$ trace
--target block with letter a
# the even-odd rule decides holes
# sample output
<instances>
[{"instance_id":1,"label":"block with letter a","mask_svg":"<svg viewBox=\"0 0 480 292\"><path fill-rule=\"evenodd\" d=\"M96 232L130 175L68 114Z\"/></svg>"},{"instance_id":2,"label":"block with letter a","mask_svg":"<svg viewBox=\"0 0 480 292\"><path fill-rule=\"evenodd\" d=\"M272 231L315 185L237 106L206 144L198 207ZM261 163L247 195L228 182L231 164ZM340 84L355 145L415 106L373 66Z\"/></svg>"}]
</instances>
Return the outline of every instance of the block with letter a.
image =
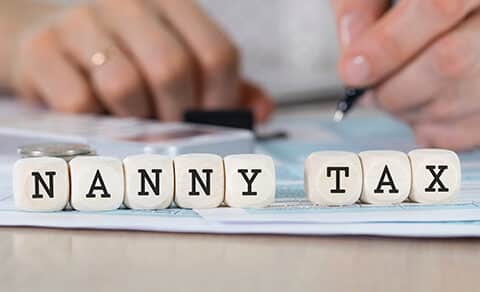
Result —
<instances>
[{"instance_id":1,"label":"block with letter a","mask_svg":"<svg viewBox=\"0 0 480 292\"><path fill-rule=\"evenodd\" d=\"M175 179L175 202L178 207L185 208L195 208L199 209L206 208L215 208L219 206L223 203L225 190L224 187L225 183L223 161L220 156L212 154L187 154L178 156L174 159Z\"/></svg>"},{"instance_id":2,"label":"block with letter a","mask_svg":"<svg viewBox=\"0 0 480 292\"><path fill-rule=\"evenodd\" d=\"M133 209L161 209L168 208L172 203L174 196L174 178L173 163L172 159L166 156L158 155L147 154L143 155L136 155L127 157L123 160L125 179L125 195L124 202L127 207Z\"/></svg>"},{"instance_id":3,"label":"block with letter a","mask_svg":"<svg viewBox=\"0 0 480 292\"><path fill-rule=\"evenodd\" d=\"M398 204L404 201L409 195L411 187L411 171L410 162L406 154L398 151L367 151L359 153L363 171L363 180L364 178L361 200L366 203L383 205L394 204Z\"/></svg>"},{"instance_id":4,"label":"block with letter a","mask_svg":"<svg viewBox=\"0 0 480 292\"><path fill-rule=\"evenodd\" d=\"M275 196L276 187L275 166L272 158L266 155L254 154L242 154L238 155L231 155L224 158L225 174L225 202L229 207L244 208L258 208L265 207L273 203Z\"/></svg>"},{"instance_id":5,"label":"block with letter a","mask_svg":"<svg viewBox=\"0 0 480 292\"><path fill-rule=\"evenodd\" d=\"M124 196L124 177L122 163L119 159L109 157L97 156L79 156L70 161L71 183L71 204L74 209L84 211L101 211L118 209L122 204Z\"/></svg>"},{"instance_id":6,"label":"block with letter a","mask_svg":"<svg viewBox=\"0 0 480 292\"><path fill-rule=\"evenodd\" d=\"M362 189L362 169L359 157L355 153L336 151L324 151L311 154L305 161L305 171L304 186L306 194L310 201L321 206L336 206L351 205L355 203L359 200Z\"/></svg>"},{"instance_id":7,"label":"block with letter a","mask_svg":"<svg viewBox=\"0 0 480 292\"><path fill-rule=\"evenodd\" d=\"M17 161L14 166L13 177L13 182L15 205L18 210L29 211L59 211L64 209L68 203L70 194L70 186L68 166L64 159L49 157L40 157L38 158L25 158Z\"/></svg>"},{"instance_id":8,"label":"block with letter a","mask_svg":"<svg viewBox=\"0 0 480 292\"><path fill-rule=\"evenodd\" d=\"M448 150L434 149L419 149L411 151L408 155L410 159L412 170L412 187L410 195L410 200L420 203L442 203L453 199L460 190L461 178L461 171L460 160L456 153Z\"/></svg>"}]
</instances>

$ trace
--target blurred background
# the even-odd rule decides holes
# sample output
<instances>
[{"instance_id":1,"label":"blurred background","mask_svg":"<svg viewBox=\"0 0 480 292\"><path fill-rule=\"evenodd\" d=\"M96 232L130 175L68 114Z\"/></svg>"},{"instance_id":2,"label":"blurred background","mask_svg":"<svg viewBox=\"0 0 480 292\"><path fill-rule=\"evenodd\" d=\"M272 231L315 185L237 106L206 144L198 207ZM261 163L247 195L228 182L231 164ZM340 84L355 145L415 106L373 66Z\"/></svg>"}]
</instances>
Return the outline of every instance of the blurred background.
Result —
<instances>
[{"instance_id":1,"label":"blurred background","mask_svg":"<svg viewBox=\"0 0 480 292\"><path fill-rule=\"evenodd\" d=\"M204 7L223 27L231 35L242 52L243 56L244 71L247 77L263 85L281 101L327 97L332 97L339 88L336 69L337 53L337 43L335 35L335 24L330 2L325 0L243 0L239 1L225 0L198 0Z\"/></svg>"},{"instance_id":2,"label":"blurred background","mask_svg":"<svg viewBox=\"0 0 480 292\"><path fill-rule=\"evenodd\" d=\"M307 100L319 98L330 98L339 94L340 86L336 72L337 50L337 43L335 34L334 18L329 0L243 0L239 1L229 0L197 0L204 8L230 35L241 51L243 58L243 70L246 76L270 91L280 103L285 102ZM64 2L73 2L73 0L49 0Z\"/></svg>"}]
</instances>

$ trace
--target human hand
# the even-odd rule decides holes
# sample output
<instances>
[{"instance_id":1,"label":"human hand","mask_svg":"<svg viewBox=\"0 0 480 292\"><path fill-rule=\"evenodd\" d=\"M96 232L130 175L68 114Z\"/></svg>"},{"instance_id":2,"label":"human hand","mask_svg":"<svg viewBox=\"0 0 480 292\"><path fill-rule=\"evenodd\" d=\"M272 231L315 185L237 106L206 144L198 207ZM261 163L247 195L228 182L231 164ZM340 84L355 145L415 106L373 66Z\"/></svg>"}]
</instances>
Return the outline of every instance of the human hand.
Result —
<instances>
[{"instance_id":1,"label":"human hand","mask_svg":"<svg viewBox=\"0 0 480 292\"><path fill-rule=\"evenodd\" d=\"M340 74L345 83L351 86L373 88L366 98L374 100L374 104L410 124L415 134L418 144L427 147L442 147L457 150L466 150L480 146L480 87L480 42L478 36L480 32L480 0L400 0L394 8L386 11L389 1L383 0L358 1L354 0L332 0L337 18L337 24L342 53L339 63Z\"/></svg>"},{"instance_id":2,"label":"human hand","mask_svg":"<svg viewBox=\"0 0 480 292\"><path fill-rule=\"evenodd\" d=\"M264 121L274 109L270 98L255 86L241 79L239 71L239 57L236 49L226 34L220 30L192 0L98 0L77 6L68 7L52 14L47 21L32 24L19 41L12 72L13 87L29 102L42 102L52 109L69 113L106 112L121 116L154 117L168 121L179 120L185 110L191 108L214 109L248 107L252 109L257 120Z\"/></svg>"}]
</instances>

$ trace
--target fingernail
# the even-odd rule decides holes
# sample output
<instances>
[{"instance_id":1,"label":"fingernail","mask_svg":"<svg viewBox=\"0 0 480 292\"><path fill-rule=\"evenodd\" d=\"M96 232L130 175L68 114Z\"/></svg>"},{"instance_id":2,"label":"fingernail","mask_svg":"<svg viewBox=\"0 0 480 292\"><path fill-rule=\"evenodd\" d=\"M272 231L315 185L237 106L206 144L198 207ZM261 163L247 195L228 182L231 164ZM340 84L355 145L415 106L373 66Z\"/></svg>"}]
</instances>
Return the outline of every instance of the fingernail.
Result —
<instances>
[{"instance_id":1,"label":"fingernail","mask_svg":"<svg viewBox=\"0 0 480 292\"><path fill-rule=\"evenodd\" d=\"M363 18L359 17L358 13L352 12L341 17L340 22L340 31L339 29L341 45L345 48L350 45L352 41L356 39L363 29L363 25L362 24Z\"/></svg>"},{"instance_id":2,"label":"fingernail","mask_svg":"<svg viewBox=\"0 0 480 292\"><path fill-rule=\"evenodd\" d=\"M364 56L356 56L347 62L345 69L345 74L346 82L352 85L362 85L368 81L371 71L370 65L367 60Z\"/></svg>"}]
</instances>

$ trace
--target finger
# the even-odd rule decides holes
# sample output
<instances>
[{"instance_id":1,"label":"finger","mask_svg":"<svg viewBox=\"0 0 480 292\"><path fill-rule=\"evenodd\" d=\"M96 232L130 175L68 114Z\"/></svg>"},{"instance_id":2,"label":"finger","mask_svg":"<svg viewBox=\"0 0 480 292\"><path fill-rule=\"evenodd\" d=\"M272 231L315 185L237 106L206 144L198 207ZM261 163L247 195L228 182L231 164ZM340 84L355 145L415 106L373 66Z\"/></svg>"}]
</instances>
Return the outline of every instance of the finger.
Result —
<instances>
[{"instance_id":1,"label":"finger","mask_svg":"<svg viewBox=\"0 0 480 292\"><path fill-rule=\"evenodd\" d=\"M477 82L468 82L473 78L474 70L480 62L480 57L477 53L480 48L480 41L477 35L478 28L480 24L480 14L479 13L467 19L463 24L439 39L420 55L392 77L377 88L376 92L378 99L378 104L383 108L393 113L402 114L414 110L418 119L437 119L441 120L454 118L464 111L468 111L468 102L477 95L471 93L478 90ZM459 84L472 84L467 88ZM419 112L418 107L423 107ZM473 106L471 110L476 110Z\"/></svg>"},{"instance_id":2,"label":"finger","mask_svg":"<svg viewBox=\"0 0 480 292\"><path fill-rule=\"evenodd\" d=\"M475 93L480 89L476 84L472 87L468 86L462 89L445 89L436 97L431 99L431 101L414 109L398 114L398 117L402 120L410 124L425 123L434 123L453 122L477 113L480 111L480 105L478 101L479 96ZM468 91L467 87L473 89L466 94L462 90Z\"/></svg>"},{"instance_id":3,"label":"finger","mask_svg":"<svg viewBox=\"0 0 480 292\"><path fill-rule=\"evenodd\" d=\"M55 34L51 31L45 31L34 36L27 40L21 49L21 55L25 62L26 82L32 86L31 92L36 92L42 97L47 105L55 110L70 113L99 112L102 110L100 105L96 100L90 90L88 83L83 76L67 58L62 53Z\"/></svg>"},{"instance_id":4,"label":"finger","mask_svg":"<svg viewBox=\"0 0 480 292\"><path fill-rule=\"evenodd\" d=\"M253 111L255 121L258 123L266 122L271 115L274 110L274 104L271 97L258 87L251 83L244 81L242 83L240 92L242 101L241 100L241 105Z\"/></svg>"},{"instance_id":5,"label":"finger","mask_svg":"<svg viewBox=\"0 0 480 292\"><path fill-rule=\"evenodd\" d=\"M106 24L113 32L134 59L148 84L149 88L154 95L155 111L157 116L165 120L180 120L185 109L189 108L194 106L194 67L191 57L180 41L160 21L154 13L143 5L141 1L129 0L122 0L119 4L118 0L107 0L97 2L97 10Z\"/></svg>"},{"instance_id":6,"label":"finger","mask_svg":"<svg viewBox=\"0 0 480 292\"><path fill-rule=\"evenodd\" d=\"M203 11L192 0L156 0L160 9L173 27L183 39L185 44L189 46L195 57L201 73L202 95L203 95L202 106L207 109L228 108L237 106L239 102L238 89L239 91L239 58L237 50L225 33L219 29Z\"/></svg>"},{"instance_id":7,"label":"finger","mask_svg":"<svg viewBox=\"0 0 480 292\"><path fill-rule=\"evenodd\" d=\"M432 41L455 26L469 13L480 5L480 0L464 0L460 1L442 0L402 0L381 19L352 46L343 56L340 63L340 71L342 78L348 85L361 87L376 84L401 68L407 62Z\"/></svg>"},{"instance_id":8,"label":"finger","mask_svg":"<svg viewBox=\"0 0 480 292\"><path fill-rule=\"evenodd\" d=\"M331 0L335 12L337 27L337 34L339 39L340 47L344 50L364 32L373 25L380 16L384 13L388 6L389 2L388 0L368 0L364 1L352 0Z\"/></svg>"},{"instance_id":9,"label":"finger","mask_svg":"<svg viewBox=\"0 0 480 292\"><path fill-rule=\"evenodd\" d=\"M19 56L19 61L13 71L12 77L15 94L19 99L19 100L27 105L38 106L42 106L42 101L38 93L35 92L35 88L31 82L31 79L29 75L30 72L27 68L26 58L20 55Z\"/></svg>"},{"instance_id":10,"label":"finger","mask_svg":"<svg viewBox=\"0 0 480 292\"><path fill-rule=\"evenodd\" d=\"M477 128L480 121L480 115L473 115L453 123L422 123L417 125L413 128L416 140L418 145L424 147L432 147L443 148L460 151L472 150L480 146L480 134Z\"/></svg>"},{"instance_id":11,"label":"finger","mask_svg":"<svg viewBox=\"0 0 480 292\"><path fill-rule=\"evenodd\" d=\"M57 30L63 47L69 54L83 69L89 76L95 92L98 97L109 112L122 116L150 117L152 113L142 82L140 75L135 66L121 50L116 43L101 26L96 20L88 6L81 6L69 11L63 18ZM104 58L104 64L95 65L91 59L97 52L97 57Z\"/></svg>"},{"instance_id":12,"label":"finger","mask_svg":"<svg viewBox=\"0 0 480 292\"><path fill-rule=\"evenodd\" d=\"M475 86L469 93L465 93L460 90L452 90L445 98L435 99L430 103L418 110L418 117L416 121L423 122L438 122L455 121L479 112L480 110L480 105L478 101L480 97L478 93L480 89L476 83Z\"/></svg>"}]
</instances>

